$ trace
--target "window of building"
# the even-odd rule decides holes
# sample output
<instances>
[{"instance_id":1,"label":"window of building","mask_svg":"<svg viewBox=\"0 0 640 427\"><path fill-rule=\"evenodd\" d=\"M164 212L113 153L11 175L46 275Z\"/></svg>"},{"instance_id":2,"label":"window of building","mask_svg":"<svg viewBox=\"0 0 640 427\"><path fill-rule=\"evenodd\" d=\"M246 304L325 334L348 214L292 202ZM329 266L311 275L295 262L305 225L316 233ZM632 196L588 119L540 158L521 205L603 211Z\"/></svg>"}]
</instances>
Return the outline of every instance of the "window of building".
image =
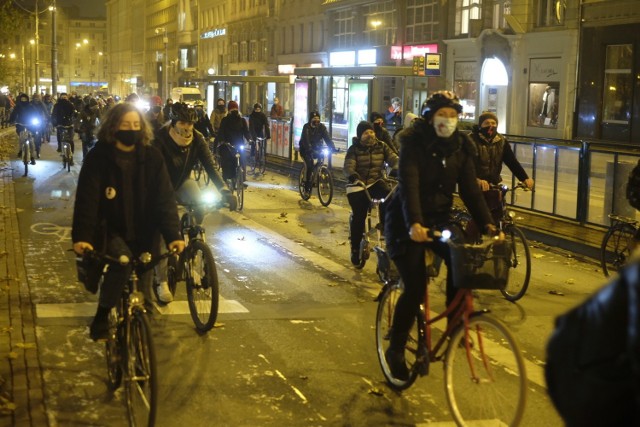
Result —
<instances>
[{"instance_id":1,"label":"window of building","mask_svg":"<svg viewBox=\"0 0 640 427\"><path fill-rule=\"evenodd\" d=\"M407 25L405 31L405 38L407 43L416 43L429 41L437 39L439 28L439 19L438 21L439 11L438 6L439 0L408 0L407 5Z\"/></svg>"},{"instance_id":2,"label":"window of building","mask_svg":"<svg viewBox=\"0 0 640 427\"><path fill-rule=\"evenodd\" d=\"M248 46L247 42L244 41L240 43L240 52L239 61L242 62L247 62L248 58Z\"/></svg>"},{"instance_id":3,"label":"window of building","mask_svg":"<svg viewBox=\"0 0 640 427\"><path fill-rule=\"evenodd\" d=\"M494 0L492 22L492 27L495 29L502 29L507 28L507 23L505 17L506 16L511 14L511 0Z\"/></svg>"},{"instance_id":4,"label":"window of building","mask_svg":"<svg viewBox=\"0 0 640 427\"><path fill-rule=\"evenodd\" d=\"M461 62L455 62L454 67L454 91L459 98L463 108L462 117L461 115L462 120L475 121L476 102L477 94L477 62L473 61L465 61Z\"/></svg>"},{"instance_id":5,"label":"window of building","mask_svg":"<svg viewBox=\"0 0 640 427\"><path fill-rule=\"evenodd\" d=\"M364 37L364 43L368 46L375 46L392 45L395 41L397 15L395 5L396 1L384 1L386 2L373 3L363 7L363 12L365 20Z\"/></svg>"},{"instance_id":6,"label":"window of building","mask_svg":"<svg viewBox=\"0 0 640 427\"><path fill-rule=\"evenodd\" d=\"M610 45L606 47L606 57L605 62L603 104L602 119L603 122L628 125L631 119L633 95L633 77L632 73L633 55L633 48L632 44L624 44L620 45Z\"/></svg>"},{"instance_id":7,"label":"window of building","mask_svg":"<svg viewBox=\"0 0 640 427\"><path fill-rule=\"evenodd\" d=\"M258 61L258 42L254 40L251 40L249 44L249 60L250 62L254 62Z\"/></svg>"},{"instance_id":8,"label":"window of building","mask_svg":"<svg viewBox=\"0 0 640 427\"><path fill-rule=\"evenodd\" d=\"M268 61L267 60L267 41L268 40L264 39L259 42L260 45L259 50L259 55L258 60L264 62Z\"/></svg>"},{"instance_id":9,"label":"window of building","mask_svg":"<svg viewBox=\"0 0 640 427\"><path fill-rule=\"evenodd\" d=\"M482 0L457 0L456 15L456 35L469 34L471 21L480 19L481 15Z\"/></svg>"},{"instance_id":10,"label":"window of building","mask_svg":"<svg viewBox=\"0 0 640 427\"><path fill-rule=\"evenodd\" d=\"M562 1L558 0L539 0L538 22L538 26L542 27L549 26L556 26L561 24L560 20L561 16L559 14L561 11L564 12Z\"/></svg>"},{"instance_id":11,"label":"window of building","mask_svg":"<svg viewBox=\"0 0 640 427\"><path fill-rule=\"evenodd\" d=\"M237 43L233 43L231 47L231 63L238 63L239 57L239 48Z\"/></svg>"},{"instance_id":12,"label":"window of building","mask_svg":"<svg viewBox=\"0 0 640 427\"><path fill-rule=\"evenodd\" d=\"M351 10L343 10L335 13L334 18L335 31L333 36L334 40L334 48L348 48L353 46L354 36L355 36L354 27L354 21L355 17Z\"/></svg>"}]
</instances>

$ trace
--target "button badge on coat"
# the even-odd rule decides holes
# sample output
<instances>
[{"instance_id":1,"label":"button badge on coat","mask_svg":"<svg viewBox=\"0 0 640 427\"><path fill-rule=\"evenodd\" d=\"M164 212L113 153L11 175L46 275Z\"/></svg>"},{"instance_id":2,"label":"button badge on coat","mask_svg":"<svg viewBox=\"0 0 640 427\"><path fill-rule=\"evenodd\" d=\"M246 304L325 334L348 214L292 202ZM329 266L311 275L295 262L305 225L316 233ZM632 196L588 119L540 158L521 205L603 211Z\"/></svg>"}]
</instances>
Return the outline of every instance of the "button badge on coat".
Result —
<instances>
[{"instance_id":1,"label":"button badge on coat","mask_svg":"<svg viewBox=\"0 0 640 427\"><path fill-rule=\"evenodd\" d=\"M111 200L115 198L116 196L116 192L115 188L111 187L107 187L105 190L105 195L107 199Z\"/></svg>"}]
</instances>

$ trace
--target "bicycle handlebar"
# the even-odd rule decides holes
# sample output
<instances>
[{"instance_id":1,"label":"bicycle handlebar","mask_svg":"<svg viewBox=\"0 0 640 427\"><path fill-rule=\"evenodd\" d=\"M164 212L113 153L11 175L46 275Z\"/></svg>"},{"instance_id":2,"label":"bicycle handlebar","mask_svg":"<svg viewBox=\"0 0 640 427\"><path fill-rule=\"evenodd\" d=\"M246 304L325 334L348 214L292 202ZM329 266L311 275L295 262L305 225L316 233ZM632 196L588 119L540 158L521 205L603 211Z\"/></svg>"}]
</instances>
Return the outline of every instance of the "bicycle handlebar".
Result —
<instances>
[{"instance_id":1,"label":"bicycle handlebar","mask_svg":"<svg viewBox=\"0 0 640 427\"><path fill-rule=\"evenodd\" d=\"M117 258L107 254L94 250L85 250L82 256L87 257L108 263L116 263L125 266L131 263L135 267L143 265L145 270L149 270L164 259L177 254L175 250L168 251L158 256L154 257L148 252L144 252L137 258L130 259L127 255L121 255Z\"/></svg>"}]
</instances>

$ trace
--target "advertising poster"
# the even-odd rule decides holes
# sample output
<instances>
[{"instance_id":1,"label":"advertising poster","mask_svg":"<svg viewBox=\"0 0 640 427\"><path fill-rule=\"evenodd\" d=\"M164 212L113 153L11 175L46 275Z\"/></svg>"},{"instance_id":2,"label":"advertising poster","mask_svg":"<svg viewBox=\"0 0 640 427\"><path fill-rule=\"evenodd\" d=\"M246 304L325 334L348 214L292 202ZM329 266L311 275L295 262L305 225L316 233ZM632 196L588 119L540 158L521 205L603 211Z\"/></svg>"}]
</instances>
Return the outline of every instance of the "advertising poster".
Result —
<instances>
[{"instance_id":1,"label":"advertising poster","mask_svg":"<svg viewBox=\"0 0 640 427\"><path fill-rule=\"evenodd\" d=\"M351 145L352 137L356 137L356 129L359 122L368 120L369 113L368 109L369 81L349 81L348 126L347 147Z\"/></svg>"},{"instance_id":2,"label":"advertising poster","mask_svg":"<svg viewBox=\"0 0 640 427\"><path fill-rule=\"evenodd\" d=\"M299 143L303 126L308 122L308 99L309 85L308 81L296 81L295 86L295 98L294 119L293 123L294 129L294 147L297 151L299 148Z\"/></svg>"}]
</instances>

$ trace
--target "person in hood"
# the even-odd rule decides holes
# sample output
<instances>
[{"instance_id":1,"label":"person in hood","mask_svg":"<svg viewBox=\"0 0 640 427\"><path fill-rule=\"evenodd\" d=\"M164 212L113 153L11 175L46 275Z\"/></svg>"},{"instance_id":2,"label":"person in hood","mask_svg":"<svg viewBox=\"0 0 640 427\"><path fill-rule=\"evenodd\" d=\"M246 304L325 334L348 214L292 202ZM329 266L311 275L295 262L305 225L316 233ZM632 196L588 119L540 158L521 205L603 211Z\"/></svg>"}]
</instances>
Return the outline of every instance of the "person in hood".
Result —
<instances>
[{"instance_id":1,"label":"person in hood","mask_svg":"<svg viewBox=\"0 0 640 427\"><path fill-rule=\"evenodd\" d=\"M162 154L150 144L152 136L150 127L135 105L124 103L115 106L109 111L98 133L98 141L93 149L88 152L79 175L72 224L73 251L82 256L86 250L96 250L117 258L123 255L133 258L144 252L152 252L154 235L158 232L162 234L169 250L182 251L186 245L179 233L179 220L175 196ZM131 264L123 265L112 263L104 276L100 289L97 312L90 326L90 336L95 341L107 339L108 334L108 314L120 299L131 272ZM97 292L97 281L93 283L84 278L85 287L93 293ZM142 276L143 289L153 275L151 271ZM90 276L100 276L99 272Z\"/></svg>"},{"instance_id":2,"label":"person in hood","mask_svg":"<svg viewBox=\"0 0 640 427\"><path fill-rule=\"evenodd\" d=\"M351 262L356 266L360 266L360 259L359 250L370 202L363 188L367 188L372 198L378 199L385 198L389 193L391 189L384 179L386 166L391 167L393 176L397 171L398 157L389 145L376 138L374 127L368 122L362 121L357 126L356 135L353 139L353 143L346 152L343 170L345 177L351 185L347 186L347 198L352 210L350 225ZM380 219L383 224L386 202L380 205Z\"/></svg>"},{"instance_id":3,"label":"person in hood","mask_svg":"<svg viewBox=\"0 0 640 427\"><path fill-rule=\"evenodd\" d=\"M221 121L220 127L216 139L221 143L227 143L227 145L219 145L219 149L224 180L234 180L236 177L236 160L235 156L236 152L241 152L240 160L244 166L245 160L244 151L240 147L251 141L251 137L247 123L239 112L237 102L230 100L227 106L228 113Z\"/></svg>"},{"instance_id":4,"label":"person in hood","mask_svg":"<svg viewBox=\"0 0 640 427\"><path fill-rule=\"evenodd\" d=\"M306 176L304 188L307 193L311 192L314 162L313 160L320 157L325 143L332 153L336 151L335 145L330 137L326 126L320 121L321 117L319 111L311 111L309 118L309 122L304 125L301 134L299 145L300 154L305 162L306 168Z\"/></svg>"},{"instance_id":5,"label":"person in hood","mask_svg":"<svg viewBox=\"0 0 640 427\"><path fill-rule=\"evenodd\" d=\"M95 137L96 131L100 122L99 118L100 114L99 106L97 100L90 97L80 113L80 136L82 143L83 161L88 152L93 146L95 143Z\"/></svg>"},{"instance_id":6,"label":"person in hood","mask_svg":"<svg viewBox=\"0 0 640 427\"><path fill-rule=\"evenodd\" d=\"M385 120L382 114L373 111L370 115L370 122L373 126L374 131L377 139L389 145L392 149L396 149L393 145L392 139L391 135L385 126Z\"/></svg>"},{"instance_id":7,"label":"person in hood","mask_svg":"<svg viewBox=\"0 0 640 427\"><path fill-rule=\"evenodd\" d=\"M457 130L458 117L463 109L456 95L448 91L435 92L428 100L423 118L401 132L399 136L401 146L399 162L399 186L387 209L385 225L385 237L388 253L395 264L405 287L395 309L389 347L384 354L394 377L405 381L409 374L404 354L409 332L419 306L424 300L427 275L425 260L425 249L431 249L450 266L451 262L448 243L431 239L428 234L430 228L439 229L448 227L453 203L453 194L457 187L461 197L474 219L485 233L495 235L497 230L476 180L475 165L475 147L468 137ZM450 268L447 268L446 295L447 306L453 301L456 292Z\"/></svg>"},{"instance_id":8,"label":"person in hood","mask_svg":"<svg viewBox=\"0 0 640 427\"><path fill-rule=\"evenodd\" d=\"M211 121L213 129L214 137L218 133L222 119L227 115L227 111L226 104L225 100L221 98L217 98L216 105L212 113Z\"/></svg>"},{"instance_id":9,"label":"person in hood","mask_svg":"<svg viewBox=\"0 0 640 427\"><path fill-rule=\"evenodd\" d=\"M9 117L9 123L16 123L16 132L18 136L19 150L17 157L22 157L21 142L20 135L25 129L35 134L40 128L40 124L36 125L31 123L33 119L37 119L42 120L40 110L29 102L29 96L24 93L19 93L16 104ZM35 166L36 151L35 153L35 144L29 144L29 148L31 160L30 163Z\"/></svg>"},{"instance_id":10,"label":"person in hood","mask_svg":"<svg viewBox=\"0 0 640 427\"><path fill-rule=\"evenodd\" d=\"M269 122L266 115L262 110L262 105L259 103L255 103L253 107L253 111L249 116L249 128L252 139L254 143L251 148L251 156L255 155L255 142L257 138L263 138L266 142L266 140L271 138Z\"/></svg>"},{"instance_id":11,"label":"person in hood","mask_svg":"<svg viewBox=\"0 0 640 427\"><path fill-rule=\"evenodd\" d=\"M195 129L201 133L205 138L208 142L208 139L213 137L214 131L211 121L204 108L204 102L199 100L194 102L194 109L196 113L197 119L194 125Z\"/></svg>"},{"instance_id":12,"label":"person in hood","mask_svg":"<svg viewBox=\"0 0 640 427\"><path fill-rule=\"evenodd\" d=\"M68 98L67 93L61 93L58 100L53 108L51 117L53 126L56 126L57 144L57 151L61 153L63 134L64 130L62 127L72 126L76 110L73 104ZM70 141L72 153L74 152L74 142Z\"/></svg>"}]
</instances>

